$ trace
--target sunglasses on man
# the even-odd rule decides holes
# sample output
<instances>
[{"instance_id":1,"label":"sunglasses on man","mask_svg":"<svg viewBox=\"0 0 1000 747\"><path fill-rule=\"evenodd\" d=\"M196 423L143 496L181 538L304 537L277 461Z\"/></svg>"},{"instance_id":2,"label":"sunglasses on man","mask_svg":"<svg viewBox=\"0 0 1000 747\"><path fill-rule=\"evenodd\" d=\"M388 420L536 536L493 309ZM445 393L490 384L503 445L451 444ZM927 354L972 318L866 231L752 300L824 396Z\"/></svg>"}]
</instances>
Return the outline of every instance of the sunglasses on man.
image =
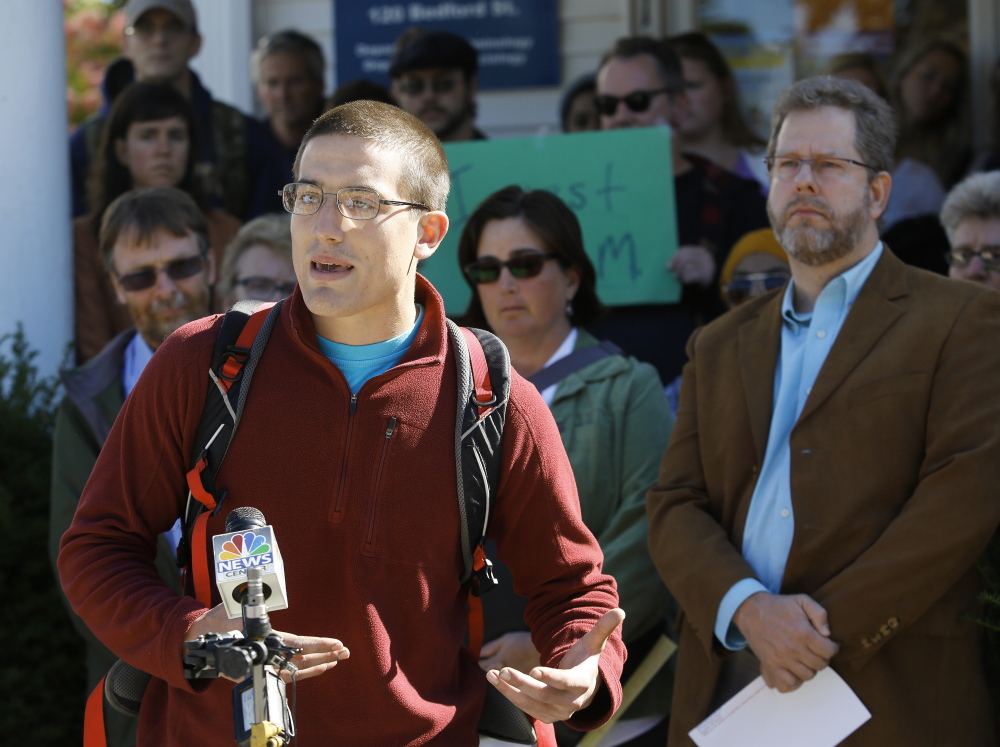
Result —
<instances>
[{"instance_id":1,"label":"sunglasses on man","mask_svg":"<svg viewBox=\"0 0 1000 747\"><path fill-rule=\"evenodd\" d=\"M422 78L410 78L401 80L397 85L399 91L405 95L416 96L421 95L428 86L433 93L438 94L442 94L449 93L457 87L459 82L457 78L449 76L450 77L438 77L434 78L428 83Z\"/></svg>"},{"instance_id":2,"label":"sunglasses on man","mask_svg":"<svg viewBox=\"0 0 1000 747\"><path fill-rule=\"evenodd\" d=\"M158 273L162 271L173 281L180 281L194 276L203 270L207 262L207 255L194 255L194 256L178 259L159 267L147 267L125 275L117 276L118 283L125 291L134 292L146 290L152 287L156 284Z\"/></svg>"},{"instance_id":3,"label":"sunglasses on man","mask_svg":"<svg viewBox=\"0 0 1000 747\"><path fill-rule=\"evenodd\" d=\"M478 285L496 282L499 278L505 266L514 278L521 279L526 279L538 276L542 272L545 262L552 259L560 260L560 256L552 252L546 253L533 252L517 255L505 261L489 256L483 257L472 263L466 265L463 269L469 280Z\"/></svg>"},{"instance_id":4,"label":"sunglasses on man","mask_svg":"<svg viewBox=\"0 0 1000 747\"><path fill-rule=\"evenodd\" d=\"M610 116L614 114L620 102L624 102L627 108L632 112L639 113L647 111L651 104L654 96L661 94L668 94L673 89L667 88L651 90L638 90L621 97L606 94L596 95L593 100L599 115Z\"/></svg>"}]
</instances>

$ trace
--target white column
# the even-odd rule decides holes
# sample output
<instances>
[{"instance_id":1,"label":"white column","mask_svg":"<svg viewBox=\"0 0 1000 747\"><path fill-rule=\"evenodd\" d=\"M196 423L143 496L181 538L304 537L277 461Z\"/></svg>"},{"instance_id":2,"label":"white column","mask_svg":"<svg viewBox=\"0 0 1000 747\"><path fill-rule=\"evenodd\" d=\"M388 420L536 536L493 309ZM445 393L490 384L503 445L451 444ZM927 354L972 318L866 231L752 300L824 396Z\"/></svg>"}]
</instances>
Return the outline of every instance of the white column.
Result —
<instances>
[{"instance_id":1,"label":"white column","mask_svg":"<svg viewBox=\"0 0 1000 747\"><path fill-rule=\"evenodd\" d=\"M72 260L70 220L70 191L67 125L63 3L54 1L4 3L0 34L0 230L0 335L13 332L18 321L22 322L30 346L41 353L35 362L43 376L54 374L72 337L73 319Z\"/></svg>"},{"instance_id":2,"label":"white column","mask_svg":"<svg viewBox=\"0 0 1000 747\"><path fill-rule=\"evenodd\" d=\"M254 41L251 37L251 4L246 0L194 0L197 16L198 29L203 41L200 52L191 62L191 66L215 99L228 103L246 113L253 113L253 95L250 71L250 57Z\"/></svg>"},{"instance_id":3,"label":"white column","mask_svg":"<svg viewBox=\"0 0 1000 747\"><path fill-rule=\"evenodd\" d=\"M974 145L977 152L1000 147L1000 143L990 142L999 122L993 122L994 108L990 79L995 62L1000 56L1000 8L995 0L969 0L968 7L969 42L970 50L972 116Z\"/></svg>"}]
</instances>

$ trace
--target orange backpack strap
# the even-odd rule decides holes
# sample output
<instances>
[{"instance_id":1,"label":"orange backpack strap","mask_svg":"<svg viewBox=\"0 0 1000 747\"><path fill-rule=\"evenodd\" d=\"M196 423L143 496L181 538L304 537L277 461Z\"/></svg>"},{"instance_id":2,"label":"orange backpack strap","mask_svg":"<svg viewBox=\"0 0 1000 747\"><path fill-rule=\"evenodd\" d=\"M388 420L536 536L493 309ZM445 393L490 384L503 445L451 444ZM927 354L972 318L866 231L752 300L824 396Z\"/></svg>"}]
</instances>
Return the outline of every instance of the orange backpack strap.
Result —
<instances>
[{"instance_id":1,"label":"orange backpack strap","mask_svg":"<svg viewBox=\"0 0 1000 747\"><path fill-rule=\"evenodd\" d=\"M194 595L197 600L207 607L211 608L212 587L211 583L210 562L208 557L207 540L207 521L210 514L203 511L196 519L191 540L191 570L194 589Z\"/></svg>"},{"instance_id":2,"label":"orange backpack strap","mask_svg":"<svg viewBox=\"0 0 1000 747\"><path fill-rule=\"evenodd\" d=\"M221 509L225 493L216 489L215 478L237 427L245 395L261 352L276 321L282 302L267 304L241 302L226 314L219 332L209 373L210 379L206 400L196 436L192 467L186 474L186 482L190 493L182 521L182 539L178 549L178 560L185 582L189 575L195 586L194 596L208 606L211 598L206 543L206 510L214 515Z\"/></svg>"},{"instance_id":3,"label":"orange backpack strap","mask_svg":"<svg viewBox=\"0 0 1000 747\"><path fill-rule=\"evenodd\" d=\"M224 361L218 373L219 384L227 393L232 383L236 381L244 365L248 360L253 343L267 318L270 310L275 305L271 303L261 304L253 314L251 314L237 340L235 345L228 347L224 354Z\"/></svg>"},{"instance_id":4,"label":"orange backpack strap","mask_svg":"<svg viewBox=\"0 0 1000 747\"><path fill-rule=\"evenodd\" d=\"M86 704L84 722L84 736L83 743L84 747L107 747L104 717L104 704L105 676L100 681L88 697Z\"/></svg>"},{"instance_id":5,"label":"orange backpack strap","mask_svg":"<svg viewBox=\"0 0 1000 747\"><path fill-rule=\"evenodd\" d=\"M482 345L475 333L467 328L460 328L462 334L466 341L469 355L472 373L472 381L475 391L475 398L479 406L478 415L480 419L486 417L493 409L496 403L490 379L489 368Z\"/></svg>"},{"instance_id":6,"label":"orange backpack strap","mask_svg":"<svg viewBox=\"0 0 1000 747\"><path fill-rule=\"evenodd\" d=\"M555 735L554 725L542 722L532 718L533 726L535 731L537 742L537 747L558 747Z\"/></svg>"},{"instance_id":7,"label":"orange backpack strap","mask_svg":"<svg viewBox=\"0 0 1000 747\"><path fill-rule=\"evenodd\" d=\"M484 617L482 600L480 594L475 593L477 588L474 583L470 588L468 597L469 611L469 649L475 659L479 659L484 641ZM479 544L474 553L474 574L479 574L490 562L486 557L483 545Z\"/></svg>"}]
</instances>

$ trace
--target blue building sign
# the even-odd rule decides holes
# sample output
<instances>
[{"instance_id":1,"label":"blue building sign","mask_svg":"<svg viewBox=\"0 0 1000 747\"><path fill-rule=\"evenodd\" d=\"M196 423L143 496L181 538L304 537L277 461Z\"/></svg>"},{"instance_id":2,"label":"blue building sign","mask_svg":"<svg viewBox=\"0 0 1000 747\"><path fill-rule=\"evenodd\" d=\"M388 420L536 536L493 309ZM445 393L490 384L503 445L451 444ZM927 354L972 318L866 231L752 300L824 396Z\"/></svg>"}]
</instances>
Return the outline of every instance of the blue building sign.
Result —
<instances>
[{"instance_id":1,"label":"blue building sign","mask_svg":"<svg viewBox=\"0 0 1000 747\"><path fill-rule=\"evenodd\" d=\"M360 0L338 2L334 0L337 77L338 85L364 77L388 85L388 70L396 39L407 29L413 26L429 29L450 31L466 37L479 52L479 89L497 89L560 86L558 0L460 0L413 2L393 2L385 0Z\"/></svg>"}]
</instances>

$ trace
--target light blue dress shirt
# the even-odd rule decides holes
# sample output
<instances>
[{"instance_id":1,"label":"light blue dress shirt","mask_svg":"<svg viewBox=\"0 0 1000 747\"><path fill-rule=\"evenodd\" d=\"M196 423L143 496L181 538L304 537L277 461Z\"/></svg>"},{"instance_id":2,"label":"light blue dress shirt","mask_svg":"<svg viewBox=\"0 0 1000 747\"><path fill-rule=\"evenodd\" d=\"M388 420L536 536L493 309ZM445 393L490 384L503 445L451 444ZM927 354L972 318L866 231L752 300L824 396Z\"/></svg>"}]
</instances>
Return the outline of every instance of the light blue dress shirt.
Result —
<instances>
[{"instance_id":1,"label":"light blue dress shirt","mask_svg":"<svg viewBox=\"0 0 1000 747\"><path fill-rule=\"evenodd\" d=\"M798 314L793 307L794 280L789 282L783 297L781 343L774 379L773 411L763 466L751 500L743 536L742 554L758 577L741 580L732 586L720 603L714 628L716 637L729 649L736 650L746 647L746 641L731 620L737 609L750 595L763 591L779 594L794 533L794 518L790 480L790 434L801 413L815 381L836 339L854 301L881 255L883 247L880 241L873 251L859 263L829 282L822 290L811 314Z\"/></svg>"},{"instance_id":2,"label":"light blue dress shirt","mask_svg":"<svg viewBox=\"0 0 1000 747\"><path fill-rule=\"evenodd\" d=\"M138 331L124 349L122 370L123 396L127 398L135 386L142 372L151 359L155 351L149 345ZM171 529L164 533L168 540L175 554L183 533L181 527L181 521L179 518L174 524Z\"/></svg>"},{"instance_id":3,"label":"light blue dress shirt","mask_svg":"<svg viewBox=\"0 0 1000 747\"><path fill-rule=\"evenodd\" d=\"M145 340L137 331L124 350L122 375L123 389L123 396L127 397L135 386L141 374L153 355L154 351Z\"/></svg>"},{"instance_id":4,"label":"light blue dress shirt","mask_svg":"<svg viewBox=\"0 0 1000 747\"><path fill-rule=\"evenodd\" d=\"M353 346L335 342L317 335L319 346L324 355L340 369L349 383L352 393L356 394L368 380L390 369L400 361L410 347L418 332L424 316L424 306L417 304L417 318L411 330L389 340L368 345Z\"/></svg>"}]
</instances>

